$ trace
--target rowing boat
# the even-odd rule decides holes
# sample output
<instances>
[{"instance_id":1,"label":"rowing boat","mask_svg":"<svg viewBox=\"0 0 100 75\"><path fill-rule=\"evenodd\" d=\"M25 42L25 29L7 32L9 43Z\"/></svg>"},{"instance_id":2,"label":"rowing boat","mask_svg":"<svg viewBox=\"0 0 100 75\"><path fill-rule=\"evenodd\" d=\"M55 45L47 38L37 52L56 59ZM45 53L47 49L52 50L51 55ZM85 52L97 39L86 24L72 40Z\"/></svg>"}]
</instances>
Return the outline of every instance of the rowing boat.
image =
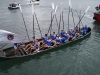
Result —
<instances>
[{"instance_id":1,"label":"rowing boat","mask_svg":"<svg viewBox=\"0 0 100 75\"><path fill-rule=\"evenodd\" d=\"M54 47L43 50L39 50L39 52L36 52L32 54L27 54L23 51L25 50L20 49L19 52L19 54L15 56L14 53L14 48L12 47L8 48L3 50L3 56L0 56L0 62L3 61L16 58L20 58L29 56L33 56L32 57L38 54L40 54L48 51L57 50L61 48L63 48L76 43L88 37L91 33L91 29L92 28L88 27L88 31L87 34L82 37L76 39L72 41L69 41L67 42Z\"/></svg>"}]
</instances>

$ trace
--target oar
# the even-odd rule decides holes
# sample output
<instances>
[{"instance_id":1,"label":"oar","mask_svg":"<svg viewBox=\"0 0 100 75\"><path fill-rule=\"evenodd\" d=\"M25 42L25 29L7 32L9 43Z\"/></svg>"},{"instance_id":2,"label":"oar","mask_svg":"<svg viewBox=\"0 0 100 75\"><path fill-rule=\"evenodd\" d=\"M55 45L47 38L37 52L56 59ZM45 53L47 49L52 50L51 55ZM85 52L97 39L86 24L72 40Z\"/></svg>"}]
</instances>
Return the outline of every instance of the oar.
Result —
<instances>
[{"instance_id":1,"label":"oar","mask_svg":"<svg viewBox=\"0 0 100 75\"><path fill-rule=\"evenodd\" d=\"M88 6L83 15L76 26L78 26L79 22L80 23L84 16L87 12L89 10L90 6Z\"/></svg>"},{"instance_id":2,"label":"oar","mask_svg":"<svg viewBox=\"0 0 100 75\"><path fill-rule=\"evenodd\" d=\"M35 34L34 25L34 4L32 2L32 10L33 22L33 35L35 38Z\"/></svg>"},{"instance_id":3,"label":"oar","mask_svg":"<svg viewBox=\"0 0 100 75\"><path fill-rule=\"evenodd\" d=\"M51 20L51 23L48 30L47 35L49 32L49 30L51 35L52 24L54 17L56 13L57 9L58 6L56 6L55 10L54 7L54 6L53 3L50 4L53 5L52 7L54 10L54 12L53 16Z\"/></svg>"},{"instance_id":4,"label":"oar","mask_svg":"<svg viewBox=\"0 0 100 75\"><path fill-rule=\"evenodd\" d=\"M61 7L62 17L63 27L63 31L64 29L64 24L63 13L63 3L61 3Z\"/></svg>"},{"instance_id":5,"label":"oar","mask_svg":"<svg viewBox=\"0 0 100 75\"><path fill-rule=\"evenodd\" d=\"M35 15L38 26L41 36L42 39L42 34L39 23L38 22L37 17L34 11L34 15Z\"/></svg>"},{"instance_id":6,"label":"oar","mask_svg":"<svg viewBox=\"0 0 100 75\"><path fill-rule=\"evenodd\" d=\"M69 18L70 12L71 4L70 0L69 1L69 6L68 17L68 30L69 28Z\"/></svg>"},{"instance_id":7,"label":"oar","mask_svg":"<svg viewBox=\"0 0 100 75\"><path fill-rule=\"evenodd\" d=\"M79 21L81 17L81 2L79 5L80 12ZM80 27L80 22L79 24L79 29Z\"/></svg>"},{"instance_id":8,"label":"oar","mask_svg":"<svg viewBox=\"0 0 100 75\"><path fill-rule=\"evenodd\" d=\"M74 26L75 29L75 23L73 14L72 7L71 0L69 2L69 3L72 14L72 15Z\"/></svg>"},{"instance_id":9,"label":"oar","mask_svg":"<svg viewBox=\"0 0 100 75\"><path fill-rule=\"evenodd\" d=\"M1 47L0 46L0 50L7 45L7 43L5 44Z\"/></svg>"},{"instance_id":10,"label":"oar","mask_svg":"<svg viewBox=\"0 0 100 75\"><path fill-rule=\"evenodd\" d=\"M28 38L29 42L30 40L27 28L23 15L20 3L19 6L20 10L23 20L26 31Z\"/></svg>"},{"instance_id":11,"label":"oar","mask_svg":"<svg viewBox=\"0 0 100 75\"><path fill-rule=\"evenodd\" d=\"M60 4L61 8L60 19L58 29L58 35L60 32L60 24L62 20L63 23L63 29L64 31L64 26L63 15L63 4L62 3Z\"/></svg>"}]
</instances>

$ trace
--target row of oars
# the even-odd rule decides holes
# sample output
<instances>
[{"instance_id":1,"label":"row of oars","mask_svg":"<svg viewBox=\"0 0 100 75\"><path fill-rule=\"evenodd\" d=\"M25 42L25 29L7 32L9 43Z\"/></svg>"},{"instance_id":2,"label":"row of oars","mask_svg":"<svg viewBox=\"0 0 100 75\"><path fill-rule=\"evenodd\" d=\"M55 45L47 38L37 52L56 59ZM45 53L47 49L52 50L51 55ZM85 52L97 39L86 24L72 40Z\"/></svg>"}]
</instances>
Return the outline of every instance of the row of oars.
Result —
<instances>
[{"instance_id":1,"label":"row of oars","mask_svg":"<svg viewBox=\"0 0 100 75\"><path fill-rule=\"evenodd\" d=\"M58 30L58 35L60 32L60 24L62 20L63 23L63 31L64 29L64 25L63 12L63 6L61 2L61 7L60 20L58 25L56 14L57 8L59 6L54 7L54 3L51 3L53 11L51 11L51 23L48 31L47 34L50 32L51 35L52 29L52 24L54 17L56 19ZM82 20L84 16L87 12L89 10L90 6L89 5L82 16L79 16L76 10L75 10L79 18L79 22L75 25L75 23L73 13L72 7L71 0L69 0L69 6L68 19L68 30L69 28L69 18L70 12L72 12L72 16L74 25L74 27L79 25L80 26L79 24L83 22L80 21ZM33 22L33 36L35 37L34 23L34 18L35 16L38 26L41 36L42 38L42 33L37 19L34 9L34 5L32 2L32 8ZM30 41L29 33L28 32L26 24L24 18L21 7L20 3L19 5L21 14L23 19L23 24L24 22L25 29L27 36L28 40ZM6 43L5 45L3 45L0 49L1 49L7 45Z\"/></svg>"}]
</instances>

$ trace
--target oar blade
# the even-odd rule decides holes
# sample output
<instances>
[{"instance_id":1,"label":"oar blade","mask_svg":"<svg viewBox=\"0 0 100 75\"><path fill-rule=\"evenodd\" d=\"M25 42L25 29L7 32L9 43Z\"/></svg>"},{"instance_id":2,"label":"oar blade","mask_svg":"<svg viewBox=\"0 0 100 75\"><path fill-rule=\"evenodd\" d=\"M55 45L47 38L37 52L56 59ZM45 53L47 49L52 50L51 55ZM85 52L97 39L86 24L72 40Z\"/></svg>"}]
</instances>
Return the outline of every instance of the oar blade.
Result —
<instances>
[{"instance_id":1,"label":"oar blade","mask_svg":"<svg viewBox=\"0 0 100 75\"><path fill-rule=\"evenodd\" d=\"M20 11L22 12L21 5L19 4Z\"/></svg>"},{"instance_id":2,"label":"oar blade","mask_svg":"<svg viewBox=\"0 0 100 75\"><path fill-rule=\"evenodd\" d=\"M71 0L69 0L69 5L71 9L72 7Z\"/></svg>"},{"instance_id":3,"label":"oar blade","mask_svg":"<svg viewBox=\"0 0 100 75\"><path fill-rule=\"evenodd\" d=\"M63 10L63 3L60 3L61 7L61 13Z\"/></svg>"},{"instance_id":4,"label":"oar blade","mask_svg":"<svg viewBox=\"0 0 100 75\"><path fill-rule=\"evenodd\" d=\"M54 7L54 3L51 3L53 11L55 8Z\"/></svg>"},{"instance_id":5,"label":"oar blade","mask_svg":"<svg viewBox=\"0 0 100 75\"><path fill-rule=\"evenodd\" d=\"M90 6L89 5L85 11L86 14L88 10L89 10Z\"/></svg>"},{"instance_id":6,"label":"oar blade","mask_svg":"<svg viewBox=\"0 0 100 75\"><path fill-rule=\"evenodd\" d=\"M56 15L56 13L58 6L58 4L55 9L54 15L55 13Z\"/></svg>"}]
</instances>

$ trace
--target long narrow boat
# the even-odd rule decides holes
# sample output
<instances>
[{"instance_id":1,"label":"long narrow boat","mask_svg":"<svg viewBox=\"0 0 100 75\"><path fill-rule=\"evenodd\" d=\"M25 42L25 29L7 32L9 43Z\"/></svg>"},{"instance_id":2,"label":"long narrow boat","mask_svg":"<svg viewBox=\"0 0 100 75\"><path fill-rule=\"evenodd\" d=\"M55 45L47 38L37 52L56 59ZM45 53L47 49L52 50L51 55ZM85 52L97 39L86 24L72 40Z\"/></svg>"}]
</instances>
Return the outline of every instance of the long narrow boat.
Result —
<instances>
[{"instance_id":1,"label":"long narrow boat","mask_svg":"<svg viewBox=\"0 0 100 75\"><path fill-rule=\"evenodd\" d=\"M91 29L92 28L88 27L88 31L87 34L82 37L76 39L72 41L67 41L69 42L64 43L52 48L50 48L43 50L39 50L39 52L36 52L32 54L28 54L28 55L23 51L25 50L20 49L19 52L19 54L15 56L14 55L14 48L12 47L8 48L3 50L2 55L1 57L0 55L0 62L11 59L20 58L30 56L34 56L38 54L43 53L48 51L57 50L61 48L68 47L66 46L74 44L84 39L90 35L91 33Z\"/></svg>"}]
</instances>

